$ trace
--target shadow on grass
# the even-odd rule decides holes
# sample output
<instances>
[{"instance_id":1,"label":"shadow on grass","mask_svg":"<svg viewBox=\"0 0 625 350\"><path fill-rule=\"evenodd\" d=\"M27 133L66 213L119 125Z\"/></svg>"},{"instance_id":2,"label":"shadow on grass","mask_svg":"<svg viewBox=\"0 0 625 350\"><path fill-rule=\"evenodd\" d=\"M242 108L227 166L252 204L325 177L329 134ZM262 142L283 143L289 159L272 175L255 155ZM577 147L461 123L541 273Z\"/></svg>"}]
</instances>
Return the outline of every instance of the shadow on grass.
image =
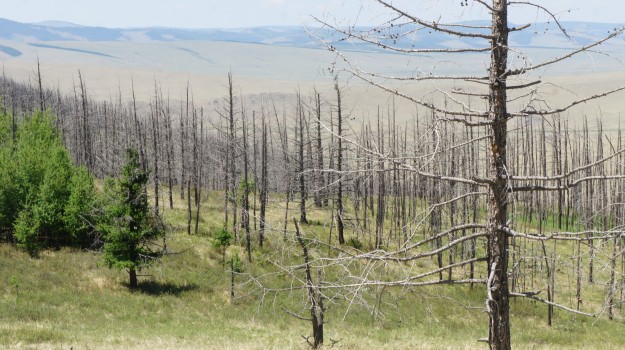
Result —
<instances>
[{"instance_id":1,"label":"shadow on grass","mask_svg":"<svg viewBox=\"0 0 625 350\"><path fill-rule=\"evenodd\" d=\"M164 282L147 281L143 282L140 282L135 290L142 293L149 295L157 296L164 295L172 295L177 296L182 293L194 290L198 288L198 286L194 284L189 284L179 285L169 282Z\"/></svg>"}]
</instances>

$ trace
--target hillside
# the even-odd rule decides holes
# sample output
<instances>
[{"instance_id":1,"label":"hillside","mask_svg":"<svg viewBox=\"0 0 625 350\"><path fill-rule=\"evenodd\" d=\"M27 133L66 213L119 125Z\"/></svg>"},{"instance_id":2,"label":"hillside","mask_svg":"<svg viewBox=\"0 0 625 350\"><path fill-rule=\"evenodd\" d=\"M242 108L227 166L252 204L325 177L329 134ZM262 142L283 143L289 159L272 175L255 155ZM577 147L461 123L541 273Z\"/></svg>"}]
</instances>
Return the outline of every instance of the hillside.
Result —
<instances>
[{"instance_id":1,"label":"hillside","mask_svg":"<svg viewBox=\"0 0 625 350\"><path fill-rule=\"evenodd\" d=\"M277 295L265 294L249 281L249 275L258 276L272 271L272 257L279 252L293 254L293 259L299 259L300 253L295 245L281 240L281 211L271 210L272 226L265 248L254 250L254 264L243 262L243 272L235 277L235 298L231 300L229 293L230 271L221 264L222 255L211 244L222 217L221 193L212 193L203 198L199 235L186 235L186 202L177 199L174 210L165 209L164 217L171 230L167 238L170 255L154 266L141 272L139 291L127 289L127 273L106 268L97 252L66 249L44 251L38 260L8 244L0 244L0 344L11 349L31 348L146 349L307 349L303 337L311 334L310 324L288 315L282 308L306 316L306 299L303 289ZM487 317L483 310L483 285L474 288L441 286L412 289L380 289L380 305L367 308L353 304L354 300L327 300L326 328L327 345L337 340L334 349L484 349L486 345L477 341L487 334ZM517 349L619 349L625 341L622 324L556 311L553 327L546 326L546 305L516 299L512 302L513 340ZM305 235L325 239L328 212L310 211L309 218L317 224L303 226ZM226 257L245 256L243 247L236 244L228 249ZM601 299L602 287L598 285L594 291L587 290L588 301ZM288 283L289 277L276 277L269 281L275 286ZM566 284L566 275L559 275L557 284Z\"/></svg>"},{"instance_id":2,"label":"hillside","mask_svg":"<svg viewBox=\"0 0 625 350\"><path fill-rule=\"evenodd\" d=\"M3 60L0 99L0 343L13 348L248 349L283 348L406 349L619 349L625 341L625 233L625 143L621 119L625 89L625 26L576 22L550 23L510 28L508 7L528 3L475 1L492 16L492 24L480 21L447 24L416 19L385 1L377 1L393 14L381 27L314 28L274 27L231 29L99 28L49 20L33 24L0 20L0 56Z\"/></svg>"}]
</instances>

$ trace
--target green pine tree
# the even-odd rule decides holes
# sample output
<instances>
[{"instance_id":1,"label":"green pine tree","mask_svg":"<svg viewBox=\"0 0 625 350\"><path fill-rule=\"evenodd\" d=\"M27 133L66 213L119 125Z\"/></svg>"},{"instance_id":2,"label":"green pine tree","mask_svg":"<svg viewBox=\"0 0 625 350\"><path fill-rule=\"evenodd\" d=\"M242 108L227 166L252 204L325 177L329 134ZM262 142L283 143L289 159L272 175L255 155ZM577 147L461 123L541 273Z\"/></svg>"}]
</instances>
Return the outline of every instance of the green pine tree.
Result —
<instances>
[{"instance_id":1,"label":"green pine tree","mask_svg":"<svg viewBox=\"0 0 625 350\"><path fill-rule=\"evenodd\" d=\"M34 255L42 248L67 245L76 246L86 246L92 244L89 240L91 229L88 223L93 207L94 189L92 176L83 168L78 168L73 165L68 151L62 141L59 131L54 125L54 117L51 113L36 111L33 115L24 117L14 125L12 116L8 114L0 114L0 230Z\"/></svg>"},{"instance_id":2,"label":"green pine tree","mask_svg":"<svg viewBox=\"0 0 625 350\"><path fill-rule=\"evenodd\" d=\"M104 214L98 226L104 240L103 257L108 266L120 269L126 269L129 274L129 284L131 288L137 287L137 271L145 267L164 254L155 242L156 239L164 235L164 231L159 223L158 218L150 212L145 187L148 181L148 175L140 166L138 152L130 148L126 153L126 163L123 167L120 179L108 179L105 183L105 193L108 202L103 206Z\"/></svg>"}]
</instances>

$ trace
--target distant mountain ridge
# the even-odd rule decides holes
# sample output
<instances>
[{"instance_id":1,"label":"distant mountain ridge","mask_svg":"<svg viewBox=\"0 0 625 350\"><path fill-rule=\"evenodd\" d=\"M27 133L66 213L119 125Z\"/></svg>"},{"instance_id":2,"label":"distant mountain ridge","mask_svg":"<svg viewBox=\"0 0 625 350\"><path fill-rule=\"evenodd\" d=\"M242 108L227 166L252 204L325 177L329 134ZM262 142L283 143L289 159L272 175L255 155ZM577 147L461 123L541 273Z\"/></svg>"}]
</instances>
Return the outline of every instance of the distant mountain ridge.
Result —
<instances>
[{"instance_id":1,"label":"distant mountain ridge","mask_svg":"<svg viewBox=\"0 0 625 350\"><path fill-rule=\"evenodd\" d=\"M320 47L324 46L309 36L302 26L275 26L229 29L188 29L157 27L135 28L109 28L84 26L66 22L54 21L47 21L36 23L22 23L6 19L0 19L0 39L19 41L28 43L54 41L122 41L131 42L197 40L202 41L221 41L297 47ZM619 25L613 24L582 22L561 22L574 40L570 40L552 24L542 23L535 23L525 31L511 33L511 43L518 47L568 48L585 44L603 37ZM403 47L424 48L451 48L463 46L479 47L484 42L474 39L461 39L438 33L422 32L417 31L410 39L404 39L393 44ZM331 44L342 49L371 51L378 49L369 44L346 41ZM319 32L323 38L332 39L331 31L312 28ZM468 23L475 25L482 22L473 21Z\"/></svg>"},{"instance_id":2,"label":"distant mountain ridge","mask_svg":"<svg viewBox=\"0 0 625 350\"><path fill-rule=\"evenodd\" d=\"M0 39L15 40L27 42L38 41L164 41L191 40L214 41L226 41L278 45L304 45L313 44L313 40L307 36L302 27L292 26L261 27L233 29L189 29L158 27L136 28L112 28L84 26L66 22L52 21L47 21L36 23L23 23L0 18Z\"/></svg>"},{"instance_id":3,"label":"distant mountain ridge","mask_svg":"<svg viewBox=\"0 0 625 350\"><path fill-rule=\"evenodd\" d=\"M33 23L29 24L50 27L65 28L72 27L85 27L82 25L64 21L60 21L48 20L50 21L45 21Z\"/></svg>"}]
</instances>

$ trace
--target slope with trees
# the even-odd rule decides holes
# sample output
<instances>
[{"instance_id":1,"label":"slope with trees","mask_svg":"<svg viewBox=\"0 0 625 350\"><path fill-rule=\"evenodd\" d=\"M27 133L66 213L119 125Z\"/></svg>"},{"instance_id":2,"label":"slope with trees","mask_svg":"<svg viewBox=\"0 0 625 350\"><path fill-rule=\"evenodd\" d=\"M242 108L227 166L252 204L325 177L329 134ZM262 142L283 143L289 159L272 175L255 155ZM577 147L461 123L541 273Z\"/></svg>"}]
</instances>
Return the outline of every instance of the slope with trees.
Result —
<instances>
[{"instance_id":1,"label":"slope with trees","mask_svg":"<svg viewBox=\"0 0 625 350\"><path fill-rule=\"evenodd\" d=\"M511 294L509 285L511 240L517 242L540 241L547 257L544 241L572 240L591 244L597 239L614 241L615 253L620 235L607 225L602 229L589 232L556 232L548 234L516 231L509 210L515 206L515 197L527 193L543 199L549 192L556 191L563 197L585 184L609 186L610 181L622 179L623 175L615 168L608 174L603 166L624 151L612 148L609 156L605 156L600 142L596 161L589 160L576 168L563 169L555 164L538 175L531 170L525 173L509 159L510 125L522 125L538 118L558 117L578 104L623 91L625 86L573 100L561 107L552 107L542 99L542 88L547 84L531 73L582 53L593 52L598 45L623 33L624 28L618 28L600 40L540 63L511 63L511 54L526 55L511 48L508 38L510 33L530 28L531 24L513 27L508 24L509 7L522 6L534 7L550 16L560 30L566 35L557 18L547 9L531 2L473 1L471 6L481 7L492 15L490 25L455 24L421 18L405 11L388 1L377 0L380 7L390 12L388 20L378 27L362 31L352 26L343 27L320 19L322 25L339 34L340 38L326 43L329 50L335 52L347 73L394 95L408 100L431 113L431 121L428 127L435 145L431 153L415 155L427 161L414 167L409 158L399 157L384 151L382 142L372 149L361 143L352 142L381 165L378 171L385 172L384 164L412 172L435 188L442 186L450 189L449 195L442 198L439 190L429 197L425 216L430 218L431 234L421 240L415 236L424 221L403 225L412 233L397 245L380 245L376 234L376 250L356 253L336 247L337 257L320 257L317 262L319 269L336 269L336 265L343 266L344 272L339 279L328 284L327 290L355 290L372 286L396 286L405 288L437 284L486 284L485 310L489 316L488 343L492 349L511 349L510 314L510 296L526 297L545 302L574 312L583 313L553 302L553 280L548 286L548 300L535 297L535 292L526 290ZM338 51L334 43L342 41L362 42L410 56L426 54L484 54L486 65L484 74L441 75L435 70L423 74L420 66L408 76L388 76L364 70L351 60L348 54ZM434 32L452 37L469 38L484 44L476 47L420 49L409 47L410 37L422 31ZM474 164L470 171L458 176L454 157L449 158L442 152L464 152L475 145L486 153L468 161ZM486 212L481 221L471 220L456 224L455 205L470 197L474 206ZM484 241L484 256L454 261L457 248L470 240L474 245L476 240ZM452 270L485 261L484 278L452 278ZM413 96L404 92L394 82L431 85L434 97ZM438 269L422 272L414 265L417 260L438 256ZM458 141L453 135L462 129L455 125L463 125L472 137ZM583 170L599 169L600 175L579 176ZM450 211L449 221L441 219L440 207ZM517 154L516 161L527 162L528 154ZM451 137L443 141L439 133L451 130ZM477 98L485 101L485 108L475 107ZM450 254L449 264L443 264L442 255ZM401 265L406 263L412 266L403 274ZM553 276L553 262L547 261L549 272ZM339 177L348 176L338 167ZM440 157L451 160L451 168ZM399 276L388 273L389 269L397 271ZM449 270L448 279L441 272ZM427 278L439 274L439 279ZM364 265L357 261L370 261Z\"/></svg>"},{"instance_id":2,"label":"slope with trees","mask_svg":"<svg viewBox=\"0 0 625 350\"><path fill-rule=\"evenodd\" d=\"M36 87L2 78L1 90L11 114L3 119L0 143L12 143L19 134L13 126L29 120L29 113L45 106L59 116L53 123L61 130L55 142L62 140L71 152L54 164L82 164L98 179L118 173L125 160L120 180L105 180L104 217L97 226L105 243L103 251L107 264L129 270L130 286L137 286L136 271L162 254L160 217L169 217L188 240L213 238L222 263L244 249L248 259L240 287L231 282L230 291L244 290L242 299L257 298L262 302L273 293L291 296L299 290L313 326L313 346L321 346L323 332L332 332L333 320L323 312L337 308L346 313L361 305L375 319L383 318L383 305L401 305L419 290L445 284L453 294L473 300L476 288L483 288L483 309L488 315L488 342L495 350L512 348L510 323L511 297L546 303L548 324L554 321L554 307L585 316L598 316L605 311L609 318L622 318L624 257L621 240L624 147L621 134L589 126L588 120L580 127L566 119L576 105L624 90L616 88L553 107L545 89L553 86L537 71L579 54L592 54L598 45L623 33L619 28L601 40L537 64L510 46L509 34L532 29L532 25L510 27L508 13L518 6L532 6L554 18L545 8L526 2L494 1L472 1L470 5L492 14L491 25L451 23L421 19L385 1L375 1L389 15L388 21L373 29L322 23L341 38L326 45L337 57L327 95L314 91L308 99L300 92L281 104L266 94L256 106L234 92L238 90L230 73L224 99L207 105L195 102L189 86L178 102L163 97L159 83L147 104L122 94L105 102L91 99L81 74L72 95L43 87L40 70ZM405 76L385 76L356 65L338 44L351 41L403 54L417 66ZM390 102L365 116L352 113L341 80L347 75L382 89ZM81 189L63 192L68 204L63 208L66 228L82 232L89 230L81 201L91 189L87 172L68 182ZM449 60L479 54L486 66L482 73L451 75L426 65L423 55L439 58L442 67ZM430 33L471 39L472 47L423 49L410 47L410 36ZM33 221L48 222L32 213L55 212L30 209L21 216L4 207L0 214L22 222L20 232L27 232ZM431 93L418 97L404 90L403 85L425 85ZM41 189L50 189L65 172L51 171ZM0 201L7 201L13 192L8 181L0 187ZM395 104L401 98L417 107L408 115ZM13 158L10 148L0 150L0 161ZM23 201L31 207L44 206L37 201ZM182 214L185 224L170 218ZM18 172L0 168L2 175ZM286 311L297 316L288 302ZM235 281L234 266L228 277ZM126 158L125 149L136 148ZM2 230L14 232L8 223ZM177 190L182 199L173 201Z\"/></svg>"},{"instance_id":3,"label":"slope with trees","mask_svg":"<svg viewBox=\"0 0 625 350\"><path fill-rule=\"evenodd\" d=\"M99 221L98 228L104 242L103 251L103 260L111 267L126 269L129 275L129 287L134 288L138 287L137 272L151 263L156 259L162 256L164 248L156 243L156 239L163 236L164 231L158 217L150 211L145 185L148 181L148 174L141 168L138 151L129 148L126 153L126 162L123 167L119 179L108 179L105 183L105 201Z\"/></svg>"}]
</instances>

